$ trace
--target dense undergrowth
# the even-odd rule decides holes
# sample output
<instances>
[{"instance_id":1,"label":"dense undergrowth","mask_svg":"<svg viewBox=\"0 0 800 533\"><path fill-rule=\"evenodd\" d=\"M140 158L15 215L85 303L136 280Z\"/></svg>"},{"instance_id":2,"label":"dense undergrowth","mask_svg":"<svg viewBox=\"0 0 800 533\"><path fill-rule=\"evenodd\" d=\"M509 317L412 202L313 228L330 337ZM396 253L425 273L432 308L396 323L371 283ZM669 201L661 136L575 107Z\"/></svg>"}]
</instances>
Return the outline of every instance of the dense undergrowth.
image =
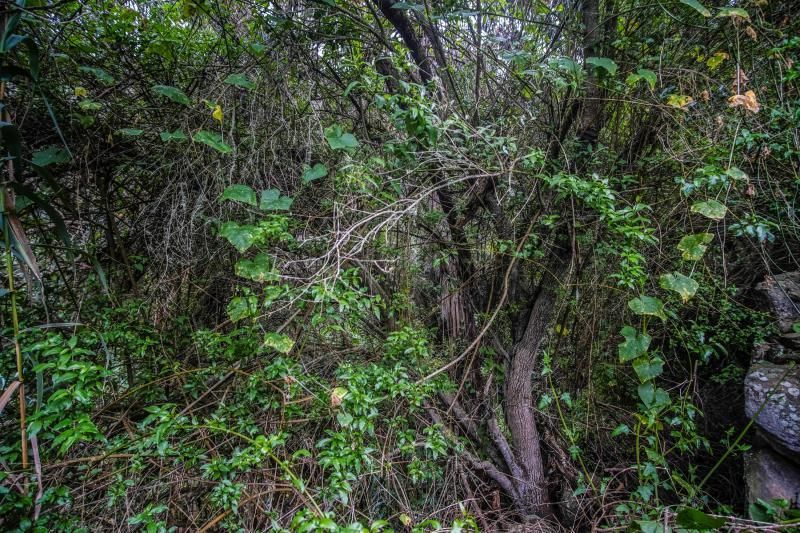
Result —
<instances>
[{"instance_id":1,"label":"dense undergrowth","mask_svg":"<svg viewBox=\"0 0 800 533\"><path fill-rule=\"evenodd\" d=\"M0 375L0 527L7 531L228 530L352 531L609 530L657 531L752 527L751 517L787 529L797 520L796 502L746 502L741 459L752 437L743 409L742 380L755 345L772 335L773 322L750 289L767 274L797 269L800 40L791 2L639 2L631 0L526 3L486 0L464 2L180 0L2 2L3 269Z\"/></svg>"}]
</instances>

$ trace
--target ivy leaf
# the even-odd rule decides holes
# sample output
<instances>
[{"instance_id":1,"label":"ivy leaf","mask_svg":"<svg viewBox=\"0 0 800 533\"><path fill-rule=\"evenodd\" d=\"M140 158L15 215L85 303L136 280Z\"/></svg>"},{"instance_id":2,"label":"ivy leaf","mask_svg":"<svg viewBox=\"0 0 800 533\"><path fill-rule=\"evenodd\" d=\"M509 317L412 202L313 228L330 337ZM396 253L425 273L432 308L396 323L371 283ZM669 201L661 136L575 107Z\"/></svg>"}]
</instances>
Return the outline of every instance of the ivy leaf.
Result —
<instances>
[{"instance_id":1,"label":"ivy leaf","mask_svg":"<svg viewBox=\"0 0 800 533\"><path fill-rule=\"evenodd\" d=\"M236 322L247 317L255 316L257 310L258 300L256 296L249 296L245 297L233 297L227 307L228 314L232 322Z\"/></svg>"},{"instance_id":2,"label":"ivy leaf","mask_svg":"<svg viewBox=\"0 0 800 533\"><path fill-rule=\"evenodd\" d=\"M727 212L727 207L723 204L715 200L710 200L696 203L691 206L691 212L700 214L710 219L717 221L722 220L725 216Z\"/></svg>"},{"instance_id":3,"label":"ivy leaf","mask_svg":"<svg viewBox=\"0 0 800 533\"><path fill-rule=\"evenodd\" d=\"M231 200L249 204L247 205L257 206L257 200L255 191L247 185L235 184L225 188L221 196L220 200Z\"/></svg>"},{"instance_id":4,"label":"ivy leaf","mask_svg":"<svg viewBox=\"0 0 800 533\"><path fill-rule=\"evenodd\" d=\"M676 522L679 527L694 530L717 530L723 527L727 521L723 518L714 517L694 508L683 508L678 513Z\"/></svg>"},{"instance_id":5,"label":"ivy leaf","mask_svg":"<svg viewBox=\"0 0 800 533\"><path fill-rule=\"evenodd\" d=\"M222 136L216 133L202 130L193 135L193 140L206 145L222 153L226 154L231 152L232 148L227 144L222 141Z\"/></svg>"},{"instance_id":6,"label":"ivy leaf","mask_svg":"<svg viewBox=\"0 0 800 533\"><path fill-rule=\"evenodd\" d=\"M287 211L290 209L293 202L293 198L286 196L281 196L279 189L268 189L261 192L261 197L259 207L262 211Z\"/></svg>"},{"instance_id":7,"label":"ivy leaf","mask_svg":"<svg viewBox=\"0 0 800 533\"><path fill-rule=\"evenodd\" d=\"M190 99L185 93L176 87L164 85L153 85L152 90L158 94L164 96L177 103L185 105L190 105Z\"/></svg>"},{"instance_id":8,"label":"ivy leaf","mask_svg":"<svg viewBox=\"0 0 800 533\"><path fill-rule=\"evenodd\" d=\"M351 133L343 132L342 127L338 125L334 125L324 129L324 134L329 145L332 150L341 150L351 152L355 150L359 145L359 143L355 136Z\"/></svg>"},{"instance_id":9,"label":"ivy leaf","mask_svg":"<svg viewBox=\"0 0 800 533\"><path fill-rule=\"evenodd\" d=\"M664 362L661 358L657 357L651 359L644 357L646 358L640 358L633 362L633 367L641 382L651 381L660 375L663 371Z\"/></svg>"},{"instance_id":10,"label":"ivy leaf","mask_svg":"<svg viewBox=\"0 0 800 533\"><path fill-rule=\"evenodd\" d=\"M695 261L701 259L707 250L707 246L713 239L713 234L709 233L697 233L699 234L688 235L683 237L677 246L677 249L682 252L682 256L684 260L693 260Z\"/></svg>"},{"instance_id":11,"label":"ivy leaf","mask_svg":"<svg viewBox=\"0 0 800 533\"><path fill-rule=\"evenodd\" d=\"M243 253L255 243L260 233L257 227L252 225L240 225L234 221L228 221L221 225L219 231L219 235L227 239L239 252Z\"/></svg>"},{"instance_id":12,"label":"ivy leaf","mask_svg":"<svg viewBox=\"0 0 800 533\"><path fill-rule=\"evenodd\" d=\"M287 336L279 333L271 332L264 335L264 346L271 348L281 353L286 354L290 352L294 345L294 340Z\"/></svg>"},{"instance_id":13,"label":"ivy leaf","mask_svg":"<svg viewBox=\"0 0 800 533\"><path fill-rule=\"evenodd\" d=\"M224 81L225 83L247 89L251 90L255 88L255 84L244 74L240 73L236 73L228 76Z\"/></svg>"},{"instance_id":14,"label":"ivy leaf","mask_svg":"<svg viewBox=\"0 0 800 533\"><path fill-rule=\"evenodd\" d=\"M637 358L645 353L650 345L651 339L648 335L638 333L632 326L624 326L620 333L625 338L624 342L618 345L619 355L620 362L626 362Z\"/></svg>"},{"instance_id":15,"label":"ivy leaf","mask_svg":"<svg viewBox=\"0 0 800 533\"><path fill-rule=\"evenodd\" d=\"M656 408L660 409L668 406L671 402L668 392L661 388L656 386L651 382L640 384L637 390L639 397L647 408Z\"/></svg>"},{"instance_id":16,"label":"ivy leaf","mask_svg":"<svg viewBox=\"0 0 800 533\"><path fill-rule=\"evenodd\" d=\"M705 17L711 17L712 13L704 6L696 0L680 0L681 3L688 6L692 8L700 14Z\"/></svg>"},{"instance_id":17,"label":"ivy leaf","mask_svg":"<svg viewBox=\"0 0 800 533\"><path fill-rule=\"evenodd\" d=\"M275 281L278 277L273 270L273 264L269 254L261 253L250 259L243 259L237 262L235 266L236 275L260 282L271 281Z\"/></svg>"},{"instance_id":18,"label":"ivy leaf","mask_svg":"<svg viewBox=\"0 0 800 533\"><path fill-rule=\"evenodd\" d=\"M51 146L45 149L35 152L32 158L32 163L40 167L44 167L55 164L67 163L70 159L70 156L68 152L56 146Z\"/></svg>"},{"instance_id":19,"label":"ivy leaf","mask_svg":"<svg viewBox=\"0 0 800 533\"><path fill-rule=\"evenodd\" d=\"M657 298L643 295L628 302L628 306L635 314L644 315L656 316L666 321L666 316L663 302Z\"/></svg>"},{"instance_id":20,"label":"ivy leaf","mask_svg":"<svg viewBox=\"0 0 800 533\"><path fill-rule=\"evenodd\" d=\"M616 63L612 60L608 58L602 57L590 57L586 59L586 63L602 69L606 71L609 75L613 76L616 74L618 67Z\"/></svg>"},{"instance_id":21,"label":"ivy leaf","mask_svg":"<svg viewBox=\"0 0 800 533\"><path fill-rule=\"evenodd\" d=\"M303 183L308 183L324 177L328 175L328 169L323 163L318 163L311 167L306 166L302 176Z\"/></svg>"},{"instance_id":22,"label":"ivy leaf","mask_svg":"<svg viewBox=\"0 0 800 533\"><path fill-rule=\"evenodd\" d=\"M677 272L670 273L660 276L660 284L662 288L674 291L678 293L684 303L688 302L696 293L699 287L699 283L691 278Z\"/></svg>"},{"instance_id":23,"label":"ivy leaf","mask_svg":"<svg viewBox=\"0 0 800 533\"><path fill-rule=\"evenodd\" d=\"M189 138L180 130L176 130L172 132L166 131L160 133L160 137L163 142L179 141L183 141Z\"/></svg>"}]
</instances>

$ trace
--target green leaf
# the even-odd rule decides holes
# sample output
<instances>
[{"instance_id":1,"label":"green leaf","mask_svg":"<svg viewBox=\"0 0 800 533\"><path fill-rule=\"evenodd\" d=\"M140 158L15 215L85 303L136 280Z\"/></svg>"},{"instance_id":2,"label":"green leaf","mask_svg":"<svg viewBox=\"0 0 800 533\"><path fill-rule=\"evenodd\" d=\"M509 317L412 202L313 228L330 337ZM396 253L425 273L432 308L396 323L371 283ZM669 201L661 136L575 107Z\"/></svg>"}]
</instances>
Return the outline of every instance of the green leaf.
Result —
<instances>
[{"instance_id":1,"label":"green leaf","mask_svg":"<svg viewBox=\"0 0 800 533\"><path fill-rule=\"evenodd\" d=\"M749 181L749 177L746 172L743 171L737 167L731 167L726 170L725 174L735 180L740 181L747 182Z\"/></svg>"},{"instance_id":2,"label":"green leaf","mask_svg":"<svg viewBox=\"0 0 800 533\"><path fill-rule=\"evenodd\" d=\"M749 14L746 10L742 8L732 7L725 7L720 9L716 16L719 17L738 17L746 19L750 18Z\"/></svg>"},{"instance_id":3,"label":"green leaf","mask_svg":"<svg viewBox=\"0 0 800 533\"><path fill-rule=\"evenodd\" d=\"M305 169L303 173L302 178L303 183L308 183L326 176L328 175L328 169L325 165L321 163L317 163L312 167L305 166Z\"/></svg>"},{"instance_id":4,"label":"green leaf","mask_svg":"<svg viewBox=\"0 0 800 533\"><path fill-rule=\"evenodd\" d=\"M164 96L177 103L185 105L190 105L190 99L185 93L176 87L164 85L153 85L152 90L158 94Z\"/></svg>"},{"instance_id":5,"label":"green leaf","mask_svg":"<svg viewBox=\"0 0 800 533\"><path fill-rule=\"evenodd\" d=\"M126 136L138 136L143 135L144 131L140 129L130 128L123 128L118 130L118 134L119 133Z\"/></svg>"},{"instance_id":6,"label":"green leaf","mask_svg":"<svg viewBox=\"0 0 800 533\"><path fill-rule=\"evenodd\" d=\"M272 261L269 255L264 253L260 253L251 259L243 259L237 262L235 266L236 275L259 282L274 281L278 279L277 275L273 270L273 266Z\"/></svg>"},{"instance_id":7,"label":"green leaf","mask_svg":"<svg viewBox=\"0 0 800 533\"><path fill-rule=\"evenodd\" d=\"M631 433L631 431L629 427L625 424L620 424L612 431L611 436L614 437L621 435L627 435Z\"/></svg>"},{"instance_id":8,"label":"green leaf","mask_svg":"<svg viewBox=\"0 0 800 533\"><path fill-rule=\"evenodd\" d=\"M176 130L172 132L166 131L160 133L160 137L163 142L179 141L183 141L189 138L180 130Z\"/></svg>"},{"instance_id":9,"label":"green leaf","mask_svg":"<svg viewBox=\"0 0 800 533\"><path fill-rule=\"evenodd\" d=\"M93 75L97 79L106 85L112 85L116 80L104 70L100 68L96 68L85 66L79 67L79 71L89 73Z\"/></svg>"},{"instance_id":10,"label":"green leaf","mask_svg":"<svg viewBox=\"0 0 800 533\"><path fill-rule=\"evenodd\" d=\"M70 156L68 152L57 146L51 146L43 150L38 151L33 154L32 161L33 164L41 167L45 167L54 164L59 164L67 162L70 160Z\"/></svg>"},{"instance_id":11,"label":"green leaf","mask_svg":"<svg viewBox=\"0 0 800 533\"><path fill-rule=\"evenodd\" d=\"M677 246L677 249L682 252L682 256L684 260L693 260L695 261L701 259L707 250L707 246L713 239L713 234L709 233L697 233L699 234L688 235L683 237Z\"/></svg>"},{"instance_id":12,"label":"green leaf","mask_svg":"<svg viewBox=\"0 0 800 533\"><path fill-rule=\"evenodd\" d=\"M259 208L264 211L287 211L290 209L293 202L293 198L286 196L281 196L279 189L268 189L261 192L261 196Z\"/></svg>"},{"instance_id":13,"label":"green leaf","mask_svg":"<svg viewBox=\"0 0 800 533\"><path fill-rule=\"evenodd\" d=\"M723 527L727 521L726 519L711 516L699 510L692 508L684 508L679 511L676 520L677 525L688 529L704 531L711 530L716 530Z\"/></svg>"},{"instance_id":14,"label":"green leaf","mask_svg":"<svg viewBox=\"0 0 800 533\"><path fill-rule=\"evenodd\" d=\"M227 239L238 251L243 253L255 243L260 234L258 227L251 225L240 225L236 222L231 221L221 224L219 231L219 235Z\"/></svg>"},{"instance_id":15,"label":"green leaf","mask_svg":"<svg viewBox=\"0 0 800 533\"><path fill-rule=\"evenodd\" d=\"M651 359L644 357L633 362L633 367L641 382L645 382L653 380L663 372L664 361L660 357L655 357Z\"/></svg>"},{"instance_id":16,"label":"green leaf","mask_svg":"<svg viewBox=\"0 0 800 533\"><path fill-rule=\"evenodd\" d=\"M628 307L635 313L639 315L645 315L656 316L664 320L666 320L665 310L662 301L657 298L643 295L628 302Z\"/></svg>"},{"instance_id":17,"label":"green leaf","mask_svg":"<svg viewBox=\"0 0 800 533\"><path fill-rule=\"evenodd\" d=\"M667 407L671 402L668 392L661 388L657 387L651 382L640 384L637 390L639 397L647 408L650 409L654 408L659 409Z\"/></svg>"},{"instance_id":18,"label":"green leaf","mask_svg":"<svg viewBox=\"0 0 800 533\"><path fill-rule=\"evenodd\" d=\"M655 72L651 70L647 69L638 69L637 72L638 75L647 82L651 89L651 90L655 88L657 81L657 76Z\"/></svg>"},{"instance_id":19,"label":"green leaf","mask_svg":"<svg viewBox=\"0 0 800 533\"><path fill-rule=\"evenodd\" d=\"M226 154L231 152L232 148L227 144L222 141L222 136L216 133L202 130L193 135L193 139L195 142L199 142L208 146L222 153Z\"/></svg>"},{"instance_id":20,"label":"green leaf","mask_svg":"<svg viewBox=\"0 0 800 533\"><path fill-rule=\"evenodd\" d=\"M795 322L792 326L792 330L795 334L796 333L800 334L800 322Z\"/></svg>"},{"instance_id":21,"label":"green leaf","mask_svg":"<svg viewBox=\"0 0 800 533\"><path fill-rule=\"evenodd\" d=\"M245 297L233 297L227 307L228 314L232 322L236 322L244 318L255 316L257 312L258 300L256 296L249 296Z\"/></svg>"},{"instance_id":22,"label":"green leaf","mask_svg":"<svg viewBox=\"0 0 800 533\"><path fill-rule=\"evenodd\" d=\"M632 326L624 326L620 333L625 338L624 342L618 345L619 355L620 362L626 362L637 358L646 352L652 339L647 335L638 333Z\"/></svg>"},{"instance_id":23,"label":"green leaf","mask_svg":"<svg viewBox=\"0 0 800 533\"><path fill-rule=\"evenodd\" d=\"M706 217L716 221L722 220L725 216L727 212L727 207L723 204L715 200L710 200L696 203L691 206L691 212L700 214Z\"/></svg>"},{"instance_id":24,"label":"green leaf","mask_svg":"<svg viewBox=\"0 0 800 533\"><path fill-rule=\"evenodd\" d=\"M255 84L244 74L240 73L236 73L228 76L224 81L225 83L243 88L249 89L251 90L255 88Z\"/></svg>"},{"instance_id":25,"label":"green leaf","mask_svg":"<svg viewBox=\"0 0 800 533\"><path fill-rule=\"evenodd\" d=\"M288 354L292 349L294 345L294 340L287 336L279 333L271 332L264 335L264 346L271 348L283 354Z\"/></svg>"},{"instance_id":26,"label":"green leaf","mask_svg":"<svg viewBox=\"0 0 800 533\"><path fill-rule=\"evenodd\" d=\"M674 291L678 293L684 303L688 302L696 293L699 287L698 282L689 277L677 272L674 272L660 276L660 284L662 288Z\"/></svg>"},{"instance_id":27,"label":"green leaf","mask_svg":"<svg viewBox=\"0 0 800 533\"><path fill-rule=\"evenodd\" d=\"M710 11L704 6L696 0L680 0L681 3L688 6L692 8L700 14L705 17L711 17L712 15Z\"/></svg>"},{"instance_id":28,"label":"green leaf","mask_svg":"<svg viewBox=\"0 0 800 533\"><path fill-rule=\"evenodd\" d=\"M616 73L618 68L616 63L612 60L608 58L602 57L590 57L586 59L586 63L602 69L606 71L609 75L614 76Z\"/></svg>"},{"instance_id":29,"label":"green leaf","mask_svg":"<svg viewBox=\"0 0 800 533\"><path fill-rule=\"evenodd\" d=\"M235 184L226 187L222 194L220 199L221 201L230 200L236 201L248 204L248 205L257 206L257 200L255 191L247 185Z\"/></svg>"},{"instance_id":30,"label":"green leaf","mask_svg":"<svg viewBox=\"0 0 800 533\"><path fill-rule=\"evenodd\" d=\"M336 150L341 150L351 152L355 150L359 145L359 143L355 136L351 133L344 133L340 125L334 125L324 129L324 134L331 149Z\"/></svg>"}]
</instances>

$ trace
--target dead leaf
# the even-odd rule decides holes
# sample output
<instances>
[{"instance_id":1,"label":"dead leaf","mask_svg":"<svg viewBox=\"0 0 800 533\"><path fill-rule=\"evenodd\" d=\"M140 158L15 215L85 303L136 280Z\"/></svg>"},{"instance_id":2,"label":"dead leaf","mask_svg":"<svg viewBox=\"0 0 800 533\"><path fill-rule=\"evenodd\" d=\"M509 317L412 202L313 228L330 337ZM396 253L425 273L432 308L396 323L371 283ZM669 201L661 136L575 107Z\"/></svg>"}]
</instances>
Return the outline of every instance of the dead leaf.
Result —
<instances>
[{"instance_id":1,"label":"dead leaf","mask_svg":"<svg viewBox=\"0 0 800 533\"><path fill-rule=\"evenodd\" d=\"M752 26L748 26L745 30L745 32L753 41L757 41L757 34L756 32Z\"/></svg>"},{"instance_id":2,"label":"dead leaf","mask_svg":"<svg viewBox=\"0 0 800 533\"><path fill-rule=\"evenodd\" d=\"M755 113L759 112L760 108L760 104L758 102L755 94L752 90L748 90L743 94L739 94L732 96L728 99L728 103L729 107L736 107L743 106L748 111Z\"/></svg>"},{"instance_id":3,"label":"dead leaf","mask_svg":"<svg viewBox=\"0 0 800 533\"><path fill-rule=\"evenodd\" d=\"M704 102L708 102L710 99L710 95L708 91L709 90L703 90L700 95L700 99Z\"/></svg>"},{"instance_id":4,"label":"dead leaf","mask_svg":"<svg viewBox=\"0 0 800 533\"><path fill-rule=\"evenodd\" d=\"M737 70L734 74L732 87L734 93L739 94L745 86L749 80L745 73L741 68L737 68Z\"/></svg>"}]
</instances>

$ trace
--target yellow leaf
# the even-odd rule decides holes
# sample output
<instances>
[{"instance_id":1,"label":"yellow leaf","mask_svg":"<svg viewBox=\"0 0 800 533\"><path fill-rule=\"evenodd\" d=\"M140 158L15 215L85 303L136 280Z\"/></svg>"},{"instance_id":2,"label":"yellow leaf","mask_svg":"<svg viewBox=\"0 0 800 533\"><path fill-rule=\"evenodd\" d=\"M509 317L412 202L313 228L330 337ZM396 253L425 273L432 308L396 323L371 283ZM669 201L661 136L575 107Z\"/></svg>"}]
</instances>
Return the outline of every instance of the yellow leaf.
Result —
<instances>
[{"instance_id":1,"label":"yellow leaf","mask_svg":"<svg viewBox=\"0 0 800 533\"><path fill-rule=\"evenodd\" d=\"M78 86L74 88L74 92L75 96L80 97L86 97L88 96L88 92L86 88L79 86Z\"/></svg>"},{"instance_id":2,"label":"yellow leaf","mask_svg":"<svg viewBox=\"0 0 800 533\"><path fill-rule=\"evenodd\" d=\"M340 406L343 400L348 393L347 389L341 387L337 387L331 390L330 397L330 404L332 408L336 408Z\"/></svg>"},{"instance_id":3,"label":"yellow leaf","mask_svg":"<svg viewBox=\"0 0 800 533\"><path fill-rule=\"evenodd\" d=\"M722 52L716 52L713 56L709 57L706 62L707 66L712 70L718 68L725 60L729 58L729 54Z\"/></svg>"},{"instance_id":4,"label":"yellow leaf","mask_svg":"<svg viewBox=\"0 0 800 533\"><path fill-rule=\"evenodd\" d=\"M221 106L217 104L214 109L212 113L212 117L216 120L222 123L223 119L223 112Z\"/></svg>"},{"instance_id":5,"label":"yellow leaf","mask_svg":"<svg viewBox=\"0 0 800 533\"><path fill-rule=\"evenodd\" d=\"M736 107L743 106L748 112L757 113L760 109L760 105L753 90L748 90L743 94L739 94L732 96L728 99L728 103L729 107Z\"/></svg>"},{"instance_id":6,"label":"yellow leaf","mask_svg":"<svg viewBox=\"0 0 800 533\"><path fill-rule=\"evenodd\" d=\"M668 97L667 101L667 105L683 110L687 110L689 105L693 102L693 97L686 95L681 95L673 94Z\"/></svg>"}]
</instances>

